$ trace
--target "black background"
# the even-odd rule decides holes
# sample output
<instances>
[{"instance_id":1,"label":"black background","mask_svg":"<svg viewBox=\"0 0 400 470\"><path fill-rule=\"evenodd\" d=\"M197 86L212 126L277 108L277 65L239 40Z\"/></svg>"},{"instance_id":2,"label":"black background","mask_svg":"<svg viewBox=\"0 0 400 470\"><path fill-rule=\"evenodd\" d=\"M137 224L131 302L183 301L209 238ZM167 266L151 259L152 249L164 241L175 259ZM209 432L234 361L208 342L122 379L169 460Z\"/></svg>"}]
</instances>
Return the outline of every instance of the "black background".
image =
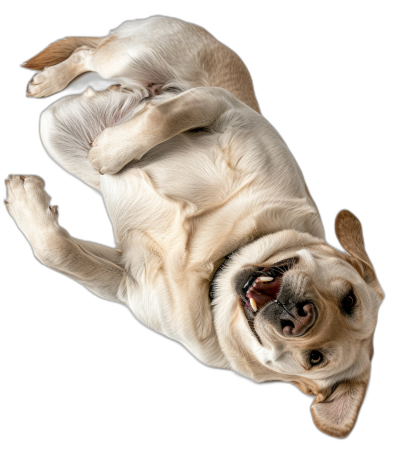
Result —
<instances>
[{"instance_id":1,"label":"black background","mask_svg":"<svg viewBox=\"0 0 400 470\"><path fill-rule=\"evenodd\" d=\"M211 450L228 460L242 452L254 465L268 464L268 456L275 453L295 464L314 455L316 450L328 451L332 463L350 451L355 459L378 447L382 458L394 449L388 444L397 400L392 387L397 368L394 347L398 329L391 281L396 263L396 226L397 204L393 141L392 108L394 104L391 65L395 60L390 20L394 12L381 9L353 11L326 6L324 10L284 7L278 11L269 6L263 11L227 7L216 12L213 5L159 6L153 2L149 7L119 4L79 11L78 5L64 9L54 4L51 11L28 13L13 4L14 17L9 19L13 32L3 39L3 135L2 174L4 180L9 173L38 174L46 180L46 189L52 196L52 203L60 205L60 222L75 237L113 245L112 231L100 196L61 169L45 154L38 136L38 114L59 96L43 100L27 100L23 92L31 74L18 66L55 39L72 35L104 36L123 21L159 13L178 17L200 24L242 56L253 77L256 93L264 116L278 129L299 163L323 217L328 242L338 247L333 231L334 216L344 207L356 212L363 224L367 248L387 296L380 311L371 384L355 431L343 442L321 435L311 422L308 398L289 385L256 385L230 372L212 370L200 364L181 347L141 326L126 308L98 299L78 284L37 264L26 241L4 210L2 214L3 266L4 374L7 410L12 413L9 428L11 439L38 437L51 446L86 447L93 434L106 442L117 433L128 437L132 458L150 444L152 460L165 443L169 446L158 455L166 461L181 459L183 450L191 450L196 461L211 458Z\"/></svg>"}]
</instances>

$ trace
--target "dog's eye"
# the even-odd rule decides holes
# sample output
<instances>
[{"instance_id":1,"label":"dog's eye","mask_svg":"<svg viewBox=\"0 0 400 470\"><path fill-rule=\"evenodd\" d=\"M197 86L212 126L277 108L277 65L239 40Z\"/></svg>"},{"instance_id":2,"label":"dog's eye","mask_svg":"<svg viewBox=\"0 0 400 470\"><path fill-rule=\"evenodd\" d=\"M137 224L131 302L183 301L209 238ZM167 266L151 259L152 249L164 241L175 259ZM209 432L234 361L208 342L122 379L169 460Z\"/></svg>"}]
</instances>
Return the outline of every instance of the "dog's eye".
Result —
<instances>
[{"instance_id":1,"label":"dog's eye","mask_svg":"<svg viewBox=\"0 0 400 470\"><path fill-rule=\"evenodd\" d=\"M354 301L354 297L352 295L348 295L343 301L343 306L345 309L349 309L353 306L355 302Z\"/></svg>"},{"instance_id":2,"label":"dog's eye","mask_svg":"<svg viewBox=\"0 0 400 470\"><path fill-rule=\"evenodd\" d=\"M312 366L317 365L321 363L323 359L323 355L318 351L315 350L310 353L310 364L311 362Z\"/></svg>"},{"instance_id":3,"label":"dog's eye","mask_svg":"<svg viewBox=\"0 0 400 470\"><path fill-rule=\"evenodd\" d=\"M356 298L353 291L351 291L342 299L341 303L341 307L343 311L347 314L353 313L352 312L352 310L356 303Z\"/></svg>"}]
</instances>

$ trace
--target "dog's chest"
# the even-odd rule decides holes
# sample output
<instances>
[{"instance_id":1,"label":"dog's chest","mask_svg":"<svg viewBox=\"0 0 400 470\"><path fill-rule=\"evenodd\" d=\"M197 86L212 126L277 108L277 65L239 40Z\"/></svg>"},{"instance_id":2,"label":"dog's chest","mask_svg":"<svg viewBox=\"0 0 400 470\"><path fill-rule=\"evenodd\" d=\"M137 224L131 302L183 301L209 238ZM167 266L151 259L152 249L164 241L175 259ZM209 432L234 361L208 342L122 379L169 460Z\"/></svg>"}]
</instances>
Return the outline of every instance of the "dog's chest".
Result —
<instances>
[{"instance_id":1,"label":"dog's chest","mask_svg":"<svg viewBox=\"0 0 400 470\"><path fill-rule=\"evenodd\" d=\"M181 254L188 252L195 262L208 260L216 261L239 246L258 236L286 228L308 229L305 225L310 211L316 212L312 202L308 197L300 170L289 151L284 147L275 155L267 150L257 154L247 148L247 140L237 132L231 134L227 131L222 137L214 134L199 135L180 135L160 145L147 154L141 161L132 163L128 168L117 175L102 177L102 190L109 215L112 221L117 241L123 241L127 233L136 232L136 238L129 237L136 247L144 240L151 245L153 251L170 252L179 247ZM240 141L240 136L244 144L239 145L233 142Z\"/></svg>"},{"instance_id":2,"label":"dog's chest","mask_svg":"<svg viewBox=\"0 0 400 470\"><path fill-rule=\"evenodd\" d=\"M128 291L128 305L137 318L147 326L181 343L200 360L208 365L216 367L227 368L228 364L220 348L214 327L209 295L209 277L212 266L184 267L186 261L178 252L162 259L155 253L150 250L144 250L141 256L130 265L130 269L135 282L130 284Z\"/></svg>"}]
</instances>

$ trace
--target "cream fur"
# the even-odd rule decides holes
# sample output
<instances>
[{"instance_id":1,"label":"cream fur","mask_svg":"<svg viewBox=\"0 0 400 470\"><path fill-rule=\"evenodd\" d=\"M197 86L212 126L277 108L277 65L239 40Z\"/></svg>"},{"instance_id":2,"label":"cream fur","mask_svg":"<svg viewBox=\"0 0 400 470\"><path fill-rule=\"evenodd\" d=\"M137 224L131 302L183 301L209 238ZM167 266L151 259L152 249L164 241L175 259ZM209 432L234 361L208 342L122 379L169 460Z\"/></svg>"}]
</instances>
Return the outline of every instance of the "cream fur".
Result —
<instances>
[{"instance_id":1,"label":"cream fur","mask_svg":"<svg viewBox=\"0 0 400 470\"><path fill-rule=\"evenodd\" d=\"M280 380L295 382L304 392L316 394L313 415L317 425L330 435L345 436L353 426L366 389L372 353L372 338L382 294L371 267L365 275L369 262L355 217L342 214L338 238L346 241L345 247L349 255L338 252L326 244L321 220L296 161L280 136L259 111L248 72L238 57L201 28L172 18L156 17L126 22L92 48L85 46L75 51L68 59L37 74L29 87L29 96L44 96L63 89L76 75L92 69L104 77L116 79L121 84L99 93L89 89L82 95L63 98L51 106L42 114L40 127L43 144L51 156L67 170L102 193L118 244L114 249L76 240L57 224L56 210L48 210L49 199L39 178L12 176L8 183L8 209L41 262L74 278L102 297L125 303L144 324L182 343L199 359L210 366L233 369L257 381ZM284 339L257 315L254 324L262 343L252 333L234 287L236 273L249 266L269 266L291 255L299 258L298 264L285 275L295 289L309 289L319 307L318 322L303 338ZM336 299L347 283L353 285L362 306L352 324L340 314ZM304 361L304 351L326 348L327 366L311 369ZM208 294L210 282L216 270L231 251L235 253L217 278L217 297L211 307ZM239 63L230 76L227 72L238 59ZM219 68L213 62L218 55Z\"/></svg>"}]
</instances>

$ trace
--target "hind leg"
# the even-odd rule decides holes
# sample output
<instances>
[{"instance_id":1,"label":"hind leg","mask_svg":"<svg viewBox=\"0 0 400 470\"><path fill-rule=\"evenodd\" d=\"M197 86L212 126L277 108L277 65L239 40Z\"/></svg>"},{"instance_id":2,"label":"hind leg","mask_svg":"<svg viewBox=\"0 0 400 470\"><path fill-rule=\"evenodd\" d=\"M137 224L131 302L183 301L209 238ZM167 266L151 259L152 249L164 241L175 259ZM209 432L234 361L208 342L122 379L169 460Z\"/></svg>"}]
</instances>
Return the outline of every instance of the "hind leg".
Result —
<instances>
[{"instance_id":1,"label":"hind leg","mask_svg":"<svg viewBox=\"0 0 400 470\"><path fill-rule=\"evenodd\" d=\"M153 17L148 19L131 21L125 23L107 37L99 39L98 45L88 44L87 38L67 38L57 41L26 63L25 67L45 70L35 75L28 87L28 96L43 97L64 89L70 81L80 74L89 71L97 72L102 78L116 80L125 87L130 89L138 87L146 88L148 96L159 94L165 85L175 88L185 89L206 84L204 72L198 62L198 52L204 42L208 43L211 37L201 29L179 20L162 17ZM83 47L73 48L80 42Z\"/></svg>"},{"instance_id":2,"label":"hind leg","mask_svg":"<svg viewBox=\"0 0 400 470\"><path fill-rule=\"evenodd\" d=\"M93 170L85 158L90 148L87 134L90 134L85 129L84 125L86 115L82 116L79 112L79 98L82 102L85 96L88 92L83 95L69 96L58 101L46 109L42 114L40 118L40 134L43 145L51 157L66 170L96 189L100 189L99 173Z\"/></svg>"},{"instance_id":3,"label":"hind leg","mask_svg":"<svg viewBox=\"0 0 400 470\"><path fill-rule=\"evenodd\" d=\"M134 116L146 103L140 103L142 94L127 92L116 86L112 86L107 90L95 93L90 87L84 94L68 96L59 100L53 104L42 113L40 123L40 132L43 144L52 158L68 171L96 189L100 190L100 173L87 161L87 156L90 149L90 144L105 129Z\"/></svg>"},{"instance_id":4,"label":"hind leg","mask_svg":"<svg viewBox=\"0 0 400 470\"><path fill-rule=\"evenodd\" d=\"M92 59L95 49L84 46L77 49L69 58L58 64L44 69L45 70L35 75L32 80L28 85L27 96L32 97L45 97L63 90L74 78L83 73L93 70Z\"/></svg>"},{"instance_id":5,"label":"hind leg","mask_svg":"<svg viewBox=\"0 0 400 470\"><path fill-rule=\"evenodd\" d=\"M28 85L27 97L45 97L63 90L75 78L83 73L91 71L99 74L102 78L116 80L126 88L134 91L139 90L144 91L146 96L156 95L160 93L162 86L173 74L169 73L168 78L163 70L160 59L154 59L151 47L146 47L144 51L140 40L127 40L112 34L105 38L99 38L97 44L83 45L71 51L65 49L85 40L85 38L67 38L57 41L26 63L25 67L43 71L36 74ZM62 54L61 61L58 54Z\"/></svg>"},{"instance_id":6,"label":"hind leg","mask_svg":"<svg viewBox=\"0 0 400 470\"><path fill-rule=\"evenodd\" d=\"M68 58L57 64L47 67L41 72L34 75L27 89L27 96L37 98L49 96L66 88L71 81L83 73L91 71L99 74L102 78L116 80L127 89L135 91L141 90L144 96L153 96L161 93L163 85L174 76L171 71L168 75L164 70L169 67L162 63L161 59L155 60L150 49L143 52L140 47L137 52L131 51L134 57L131 57L126 49L127 45L115 36L109 36L96 48L83 46L75 50Z\"/></svg>"}]
</instances>

